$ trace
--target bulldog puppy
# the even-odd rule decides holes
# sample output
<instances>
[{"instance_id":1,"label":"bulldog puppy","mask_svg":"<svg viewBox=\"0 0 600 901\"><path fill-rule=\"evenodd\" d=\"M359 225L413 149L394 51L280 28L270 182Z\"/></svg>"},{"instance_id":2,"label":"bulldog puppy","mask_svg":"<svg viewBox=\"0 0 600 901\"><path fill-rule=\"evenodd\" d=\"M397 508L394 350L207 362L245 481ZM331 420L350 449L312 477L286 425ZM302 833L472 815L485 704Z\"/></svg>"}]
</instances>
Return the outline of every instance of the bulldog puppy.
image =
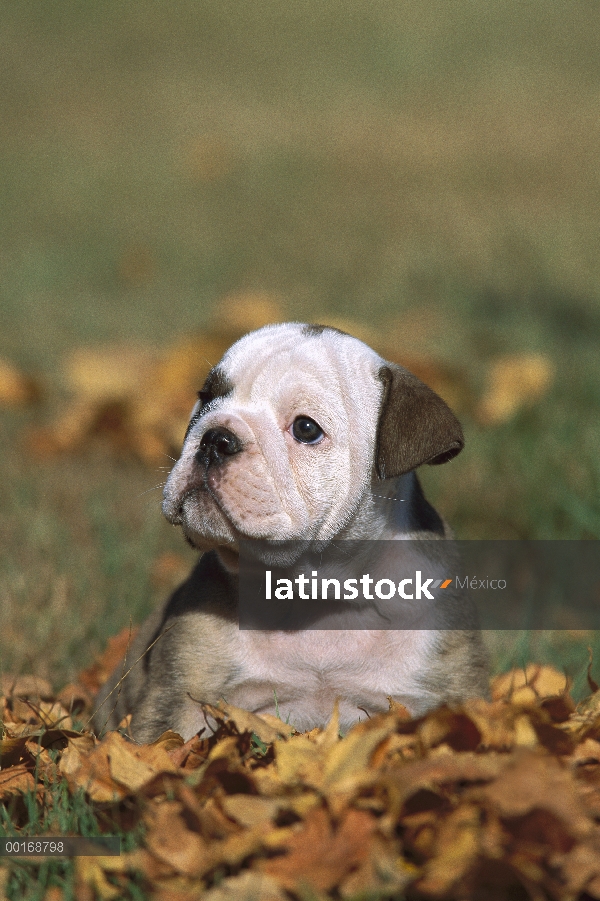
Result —
<instances>
[{"instance_id":1,"label":"bulldog puppy","mask_svg":"<svg viewBox=\"0 0 600 901\"><path fill-rule=\"evenodd\" d=\"M340 728L347 729L365 713L387 710L390 695L416 716L437 705L487 693L487 660L475 619L467 619L468 628L453 628L448 609L460 612L464 600L456 595L435 628L272 631L243 631L237 625L239 540L328 542L342 539L451 538L448 527L425 499L414 470L422 464L442 464L462 450L463 432L454 414L435 393L402 367L386 362L361 341L329 327L290 323L263 327L236 342L209 375L195 405L179 459L164 488L163 513L203 555L187 581L142 626L126 657L101 693L94 726L114 729L131 712L130 732L136 741L149 742L170 728L187 740L207 724L198 702L218 703L220 699L260 714L275 712L302 731L327 723L336 698L340 698ZM436 547L438 563L452 543L426 541L422 547ZM139 659L117 689L118 680Z\"/></svg>"}]
</instances>

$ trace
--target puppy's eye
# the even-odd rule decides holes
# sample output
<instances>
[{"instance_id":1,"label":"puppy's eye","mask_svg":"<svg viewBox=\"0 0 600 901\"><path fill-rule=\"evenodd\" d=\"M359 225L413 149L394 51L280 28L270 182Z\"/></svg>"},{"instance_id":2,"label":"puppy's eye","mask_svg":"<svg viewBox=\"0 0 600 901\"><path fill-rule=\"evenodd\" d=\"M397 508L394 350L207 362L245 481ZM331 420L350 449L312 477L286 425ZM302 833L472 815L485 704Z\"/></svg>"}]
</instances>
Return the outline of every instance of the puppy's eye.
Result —
<instances>
[{"instance_id":1,"label":"puppy's eye","mask_svg":"<svg viewBox=\"0 0 600 901\"><path fill-rule=\"evenodd\" d=\"M304 416L299 416L294 421L292 425L291 432L294 438L298 441L305 444L316 444L324 437L324 433L320 426L315 421L308 417Z\"/></svg>"}]
</instances>

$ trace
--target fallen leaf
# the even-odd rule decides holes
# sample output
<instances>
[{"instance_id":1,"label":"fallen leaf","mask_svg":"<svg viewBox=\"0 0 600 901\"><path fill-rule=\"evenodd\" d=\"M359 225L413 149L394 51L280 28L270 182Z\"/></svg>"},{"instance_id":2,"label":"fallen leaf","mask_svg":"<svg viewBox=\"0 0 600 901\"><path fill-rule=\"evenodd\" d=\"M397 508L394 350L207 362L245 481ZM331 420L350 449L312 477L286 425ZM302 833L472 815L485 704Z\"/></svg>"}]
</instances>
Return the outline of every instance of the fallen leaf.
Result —
<instances>
[{"instance_id":1,"label":"fallen leaf","mask_svg":"<svg viewBox=\"0 0 600 901\"><path fill-rule=\"evenodd\" d=\"M323 751L310 739L305 735L296 735L285 741L281 740L276 741L274 745L277 774L281 782L293 785L299 782L304 782L309 785L321 785L324 760Z\"/></svg>"},{"instance_id":2,"label":"fallen leaf","mask_svg":"<svg viewBox=\"0 0 600 901\"><path fill-rule=\"evenodd\" d=\"M319 808L309 812L304 822L303 829L292 836L286 844L288 853L284 856L258 865L261 871L274 877L285 888L291 891L303 883L319 891L329 891L367 857L376 823L370 815L361 811L349 809L337 828L333 828L326 810Z\"/></svg>"},{"instance_id":3,"label":"fallen leaf","mask_svg":"<svg viewBox=\"0 0 600 901\"><path fill-rule=\"evenodd\" d=\"M158 775L166 773L176 773L177 769L161 742L150 745L136 746L129 742L117 732L110 732L95 752L105 754L108 760L110 775L114 781L118 783L129 791L135 793L154 779Z\"/></svg>"},{"instance_id":4,"label":"fallen leaf","mask_svg":"<svg viewBox=\"0 0 600 901\"><path fill-rule=\"evenodd\" d=\"M502 357L495 360L490 364L485 392L476 410L476 416L481 423L488 425L497 425L507 421L522 408L532 405L548 392L554 379L555 366L549 358L541 354L521 354Z\"/></svg>"},{"instance_id":5,"label":"fallen leaf","mask_svg":"<svg viewBox=\"0 0 600 901\"><path fill-rule=\"evenodd\" d=\"M283 736L288 736L295 730L282 721L273 716L266 718L229 704L221 700L216 708L208 704L202 705L208 714L214 717L218 710L229 721L234 725L239 734L253 733L263 742L268 744Z\"/></svg>"},{"instance_id":6,"label":"fallen leaf","mask_svg":"<svg viewBox=\"0 0 600 901\"><path fill-rule=\"evenodd\" d=\"M55 728L47 729L36 725L5 723L4 728L5 736L0 742L0 764L4 769L31 757L27 749L31 741L43 748L51 748L56 750L65 746L68 740L77 737L79 733L67 729Z\"/></svg>"},{"instance_id":7,"label":"fallen leaf","mask_svg":"<svg viewBox=\"0 0 600 901\"><path fill-rule=\"evenodd\" d=\"M369 849L369 853L360 865L356 869L343 879L340 886L340 893L343 898L378 896L383 897L401 897L405 888L414 881L419 872L418 868L404 859L395 852L394 845L375 833Z\"/></svg>"},{"instance_id":8,"label":"fallen leaf","mask_svg":"<svg viewBox=\"0 0 600 901\"><path fill-rule=\"evenodd\" d=\"M36 402L41 398L42 392L40 384L34 379L24 374L15 366L6 359L0 358L0 406L15 406L24 405Z\"/></svg>"},{"instance_id":9,"label":"fallen leaf","mask_svg":"<svg viewBox=\"0 0 600 901\"><path fill-rule=\"evenodd\" d=\"M395 700L390 696L385 699L388 701L389 707L390 712L394 712L400 719L404 719L409 720L413 718L410 713L406 707Z\"/></svg>"},{"instance_id":10,"label":"fallen leaf","mask_svg":"<svg viewBox=\"0 0 600 901\"><path fill-rule=\"evenodd\" d=\"M325 762L323 773L323 786L328 789L343 790L348 788L349 782L363 775L368 766L370 758L379 744L393 731L394 721L388 721L383 725L372 727L370 720L355 727L346 736L329 750Z\"/></svg>"},{"instance_id":11,"label":"fallen leaf","mask_svg":"<svg viewBox=\"0 0 600 901\"><path fill-rule=\"evenodd\" d=\"M26 793L35 789L35 781L29 768L23 764L18 765L14 765L9 768L0 771L0 800L6 801L13 795Z\"/></svg>"},{"instance_id":12,"label":"fallen leaf","mask_svg":"<svg viewBox=\"0 0 600 901\"><path fill-rule=\"evenodd\" d=\"M422 722L419 726L418 733L425 747L433 748L443 743L457 751L476 750L481 740L481 733L475 722L465 712L452 710L445 706L433 711Z\"/></svg>"},{"instance_id":13,"label":"fallen leaf","mask_svg":"<svg viewBox=\"0 0 600 901\"><path fill-rule=\"evenodd\" d=\"M245 795L231 795L223 798L222 805L226 814L234 820L244 826L250 828L256 825L273 820L281 806L281 801L276 799L253 796Z\"/></svg>"},{"instance_id":14,"label":"fallen leaf","mask_svg":"<svg viewBox=\"0 0 600 901\"><path fill-rule=\"evenodd\" d=\"M97 694L100 689L108 679L116 667L123 659L137 632L137 628L125 627L116 635L108 639L107 645L103 653L86 669L80 672L79 681L85 689L93 695Z\"/></svg>"},{"instance_id":15,"label":"fallen leaf","mask_svg":"<svg viewBox=\"0 0 600 901\"><path fill-rule=\"evenodd\" d=\"M253 871L245 871L237 875L226 878L218 885L202 893L202 901L287 901L288 896L274 879L265 874Z\"/></svg>"},{"instance_id":16,"label":"fallen leaf","mask_svg":"<svg viewBox=\"0 0 600 901\"><path fill-rule=\"evenodd\" d=\"M491 692L493 700L506 699L517 704L535 704L540 699L563 695L569 688L569 681L565 674L548 665L541 665L530 663L524 668L517 668L495 677L491 684Z\"/></svg>"},{"instance_id":17,"label":"fallen leaf","mask_svg":"<svg viewBox=\"0 0 600 901\"><path fill-rule=\"evenodd\" d=\"M6 674L0 677L0 693L7 697L22 697L43 699L48 700L53 697L53 691L48 681L40 677L33 675L29 675L13 676Z\"/></svg>"},{"instance_id":18,"label":"fallen leaf","mask_svg":"<svg viewBox=\"0 0 600 901\"><path fill-rule=\"evenodd\" d=\"M57 701L70 713L81 713L82 710L91 708L92 704L92 698L89 692L84 689L81 685L74 683L69 683L60 690L56 697Z\"/></svg>"},{"instance_id":19,"label":"fallen leaf","mask_svg":"<svg viewBox=\"0 0 600 901\"><path fill-rule=\"evenodd\" d=\"M281 322L285 319L280 296L263 291L246 290L233 292L222 297L215 305L213 317L213 330L217 333L233 333L238 337L269 324Z\"/></svg>"},{"instance_id":20,"label":"fallen leaf","mask_svg":"<svg viewBox=\"0 0 600 901\"><path fill-rule=\"evenodd\" d=\"M98 348L80 348L71 352L65 363L64 372L68 387L79 397L91 402L106 401L121 401L127 398L131 399L143 391L150 378L156 355L146 347L128 344L110 345Z\"/></svg>"},{"instance_id":21,"label":"fallen leaf","mask_svg":"<svg viewBox=\"0 0 600 901\"><path fill-rule=\"evenodd\" d=\"M201 836L187 828L182 815L183 805L177 801L164 801L151 809L148 821L149 829L146 839L147 848L153 855L178 873L192 877L201 876L209 863L209 848Z\"/></svg>"},{"instance_id":22,"label":"fallen leaf","mask_svg":"<svg viewBox=\"0 0 600 901\"><path fill-rule=\"evenodd\" d=\"M111 884L107 877L107 872L118 872L124 868L124 862L118 857L90 856L76 856L74 860L75 864L75 876L76 882L92 888L95 893L94 897L98 897L104 901L112 901L123 895L121 889Z\"/></svg>"},{"instance_id":23,"label":"fallen leaf","mask_svg":"<svg viewBox=\"0 0 600 901\"><path fill-rule=\"evenodd\" d=\"M477 859L480 848L480 835L481 813L477 806L470 804L463 804L453 811L441 822L436 838L431 859L426 866L424 874L417 882L418 890L426 894L441 896L448 894L456 883L464 877Z\"/></svg>"},{"instance_id":24,"label":"fallen leaf","mask_svg":"<svg viewBox=\"0 0 600 901\"><path fill-rule=\"evenodd\" d=\"M586 837L592 830L592 824L585 814L577 794L576 787L570 772L562 767L556 759L524 749L512 759L495 781L475 792L477 797L492 805L502 818L521 817L536 809L548 811L561 821L573 839Z\"/></svg>"},{"instance_id":25,"label":"fallen leaf","mask_svg":"<svg viewBox=\"0 0 600 901\"><path fill-rule=\"evenodd\" d=\"M173 552L164 552L156 559L152 565L150 576L153 586L164 591L172 590L185 580L189 574L191 568L190 561L181 555Z\"/></svg>"},{"instance_id":26,"label":"fallen leaf","mask_svg":"<svg viewBox=\"0 0 600 901\"><path fill-rule=\"evenodd\" d=\"M124 742L124 738L117 733L109 733L103 742L95 744L90 752L88 743L71 741L61 759L60 770L66 777L72 790L83 789L92 801L100 802L111 801L118 801L127 796L129 789L115 780L111 773L109 752L116 746L119 741Z\"/></svg>"}]
</instances>

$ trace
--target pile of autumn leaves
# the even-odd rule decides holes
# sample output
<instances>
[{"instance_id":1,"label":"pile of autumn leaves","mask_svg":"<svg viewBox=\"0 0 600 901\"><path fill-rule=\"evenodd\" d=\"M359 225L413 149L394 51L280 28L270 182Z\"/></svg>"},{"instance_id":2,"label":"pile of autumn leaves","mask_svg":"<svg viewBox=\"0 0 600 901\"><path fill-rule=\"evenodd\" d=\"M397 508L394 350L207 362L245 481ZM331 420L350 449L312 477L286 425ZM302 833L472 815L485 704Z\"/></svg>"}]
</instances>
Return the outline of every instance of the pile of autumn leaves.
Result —
<instances>
[{"instance_id":1,"label":"pile of autumn leaves","mask_svg":"<svg viewBox=\"0 0 600 901\"><path fill-rule=\"evenodd\" d=\"M56 698L36 679L3 680L4 736L1 743L0 800L9 806L18 827L24 791L36 791L39 805L51 803L53 782L66 778L71 793L84 791L100 825L108 831L144 828L141 848L117 857L76 858L77 898L117 899L125 894L128 880L141 881L150 898L174 901L244 899L406 898L427 899L600 899L600 692L591 680L592 697L575 708L564 677L550 668L530 666L494 680L491 702L476 700L455 708L442 708L420 719L411 719L404 708L390 701L390 712L365 719L340 739L336 710L326 728L299 735L282 721L230 707L204 707L205 717L216 729L215 734L186 741L171 731L151 745L138 746L116 731L99 739L90 732L73 730L72 709L83 719L90 704L83 686L69 686Z\"/></svg>"}]
</instances>

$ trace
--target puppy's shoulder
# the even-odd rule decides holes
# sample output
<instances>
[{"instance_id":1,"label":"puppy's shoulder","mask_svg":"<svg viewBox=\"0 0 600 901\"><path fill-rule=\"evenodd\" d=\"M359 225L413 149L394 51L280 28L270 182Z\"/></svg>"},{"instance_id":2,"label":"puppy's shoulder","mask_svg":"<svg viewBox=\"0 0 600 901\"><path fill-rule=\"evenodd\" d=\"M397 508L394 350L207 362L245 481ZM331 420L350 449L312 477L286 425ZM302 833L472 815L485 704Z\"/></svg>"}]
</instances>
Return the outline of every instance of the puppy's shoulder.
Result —
<instances>
[{"instance_id":1,"label":"puppy's shoulder","mask_svg":"<svg viewBox=\"0 0 600 901\"><path fill-rule=\"evenodd\" d=\"M173 617L179 617L191 613L207 612L222 616L224 619L235 620L237 611L236 605L237 591L234 576L227 572L219 560L215 550L202 555L186 580L176 589L163 606L162 619L163 624Z\"/></svg>"}]
</instances>

